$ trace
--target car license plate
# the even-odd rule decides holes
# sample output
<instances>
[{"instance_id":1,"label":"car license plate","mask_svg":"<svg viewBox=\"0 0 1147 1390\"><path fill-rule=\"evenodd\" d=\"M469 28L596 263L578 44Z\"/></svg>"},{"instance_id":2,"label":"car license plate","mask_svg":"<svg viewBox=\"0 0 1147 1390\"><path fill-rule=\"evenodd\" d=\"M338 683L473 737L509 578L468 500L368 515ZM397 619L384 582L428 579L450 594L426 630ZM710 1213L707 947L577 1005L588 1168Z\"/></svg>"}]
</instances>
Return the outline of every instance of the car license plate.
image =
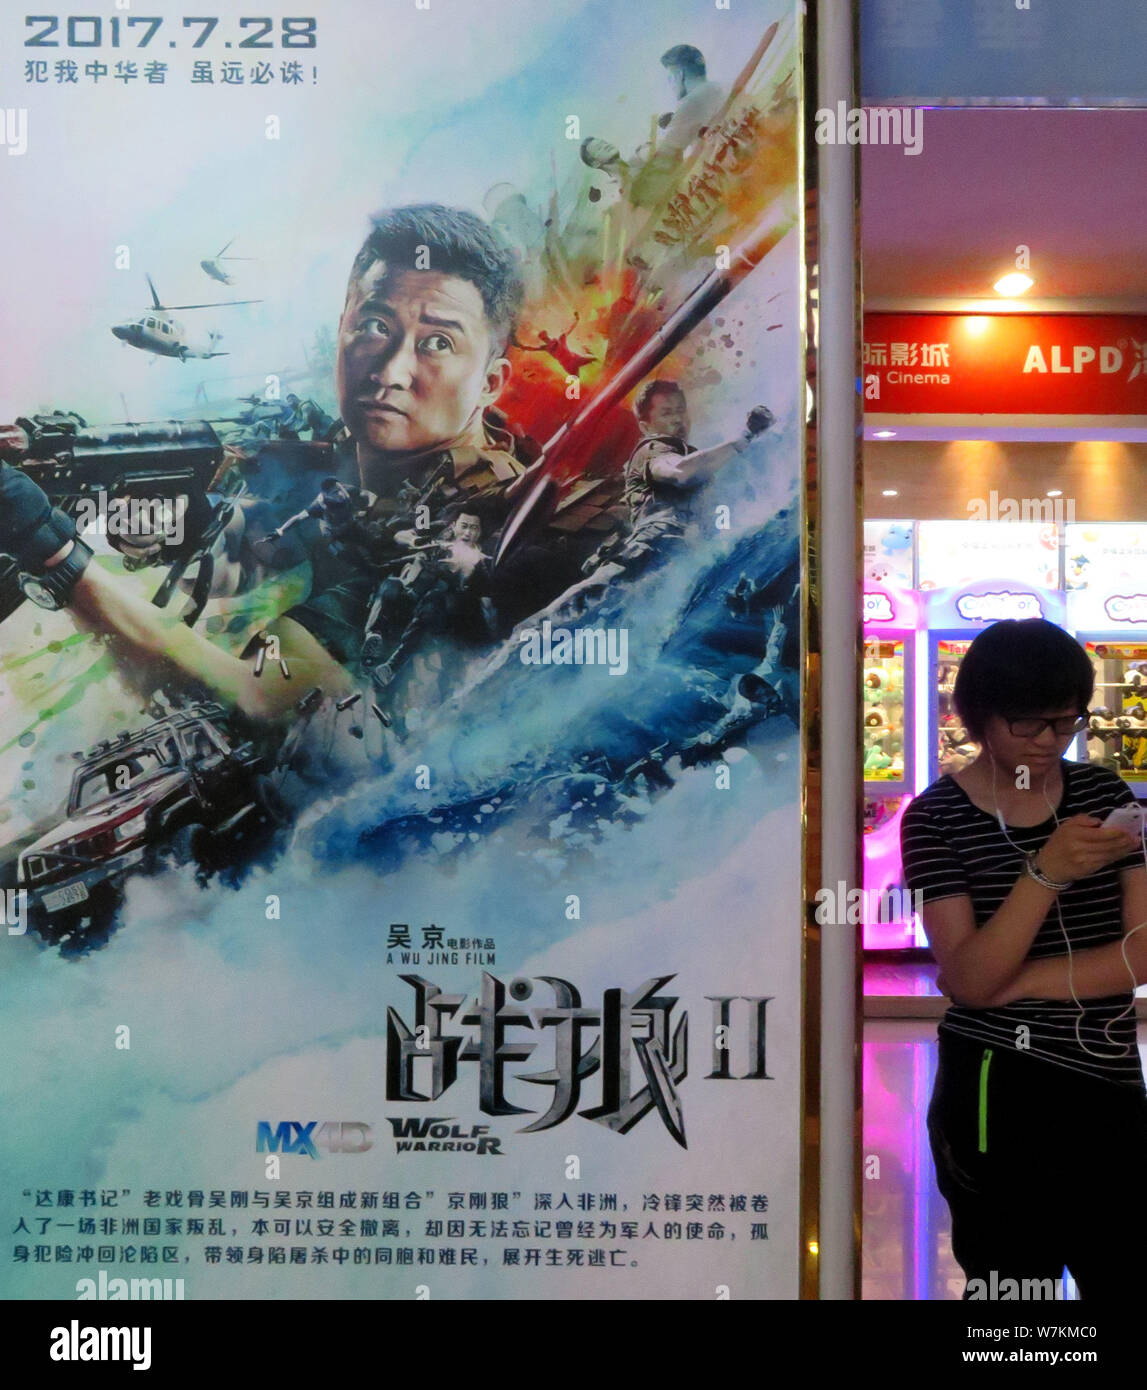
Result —
<instances>
[{"instance_id":1,"label":"car license plate","mask_svg":"<svg viewBox=\"0 0 1147 1390\"><path fill-rule=\"evenodd\" d=\"M82 881L45 894L42 901L45 909L49 914L85 901L89 898L87 886Z\"/></svg>"}]
</instances>

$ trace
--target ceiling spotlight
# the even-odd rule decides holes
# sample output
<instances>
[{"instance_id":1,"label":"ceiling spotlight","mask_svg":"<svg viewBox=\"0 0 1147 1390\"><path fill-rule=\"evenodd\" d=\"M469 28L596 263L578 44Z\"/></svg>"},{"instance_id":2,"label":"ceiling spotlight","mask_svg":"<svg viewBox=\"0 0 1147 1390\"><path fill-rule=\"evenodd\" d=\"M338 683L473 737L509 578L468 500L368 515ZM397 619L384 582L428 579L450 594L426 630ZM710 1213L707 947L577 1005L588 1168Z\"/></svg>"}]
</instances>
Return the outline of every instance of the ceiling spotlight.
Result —
<instances>
[{"instance_id":1,"label":"ceiling spotlight","mask_svg":"<svg viewBox=\"0 0 1147 1390\"><path fill-rule=\"evenodd\" d=\"M882 496L889 498L898 496L899 494L898 490L894 489L884 489L882 492Z\"/></svg>"},{"instance_id":2,"label":"ceiling spotlight","mask_svg":"<svg viewBox=\"0 0 1147 1390\"><path fill-rule=\"evenodd\" d=\"M1062 496L1062 490L1057 488L1055 489L1048 489L1046 495L1050 497L1057 497Z\"/></svg>"},{"instance_id":3,"label":"ceiling spotlight","mask_svg":"<svg viewBox=\"0 0 1147 1390\"><path fill-rule=\"evenodd\" d=\"M993 289L1002 296L1013 297L1025 293L1035 283L1030 277L1020 272L1014 272L1004 276L994 284Z\"/></svg>"},{"instance_id":4,"label":"ceiling spotlight","mask_svg":"<svg viewBox=\"0 0 1147 1390\"><path fill-rule=\"evenodd\" d=\"M874 432L874 438L881 439L888 439L896 437L896 431L884 429L886 430L879 430Z\"/></svg>"}]
</instances>

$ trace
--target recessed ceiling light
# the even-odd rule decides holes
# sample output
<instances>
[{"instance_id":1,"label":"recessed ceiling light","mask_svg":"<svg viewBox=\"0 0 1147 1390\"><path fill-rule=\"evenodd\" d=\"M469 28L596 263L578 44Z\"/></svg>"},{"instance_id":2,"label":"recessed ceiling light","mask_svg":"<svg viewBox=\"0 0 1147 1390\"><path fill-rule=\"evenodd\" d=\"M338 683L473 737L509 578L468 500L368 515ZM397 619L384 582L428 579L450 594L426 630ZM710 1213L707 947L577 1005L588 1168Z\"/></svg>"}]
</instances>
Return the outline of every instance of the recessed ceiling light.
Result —
<instances>
[{"instance_id":1,"label":"recessed ceiling light","mask_svg":"<svg viewBox=\"0 0 1147 1390\"><path fill-rule=\"evenodd\" d=\"M1062 490L1058 489L1048 489L1046 495L1050 497L1057 497L1062 496Z\"/></svg>"},{"instance_id":2,"label":"recessed ceiling light","mask_svg":"<svg viewBox=\"0 0 1147 1390\"><path fill-rule=\"evenodd\" d=\"M881 439L888 439L896 437L896 431L884 429L886 430L879 430L874 432L874 438Z\"/></svg>"},{"instance_id":3,"label":"recessed ceiling light","mask_svg":"<svg viewBox=\"0 0 1147 1390\"><path fill-rule=\"evenodd\" d=\"M993 285L994 290L1002 296L1011 297L1025 293L1035 283L1030 277L1020 272L1014 272L1004 276Z\"/></svg>"},{"instance_id":4,"label":"recessed ceiling light","mask_svg":"<svg viewBox=\"0 0 1147 1390\"><path fill-rule=\"evenodd\" d=\"M895 497L899 495L898 489L884 489L882 492L882 496L887 497Z\"/></svg>"}]
</instances>

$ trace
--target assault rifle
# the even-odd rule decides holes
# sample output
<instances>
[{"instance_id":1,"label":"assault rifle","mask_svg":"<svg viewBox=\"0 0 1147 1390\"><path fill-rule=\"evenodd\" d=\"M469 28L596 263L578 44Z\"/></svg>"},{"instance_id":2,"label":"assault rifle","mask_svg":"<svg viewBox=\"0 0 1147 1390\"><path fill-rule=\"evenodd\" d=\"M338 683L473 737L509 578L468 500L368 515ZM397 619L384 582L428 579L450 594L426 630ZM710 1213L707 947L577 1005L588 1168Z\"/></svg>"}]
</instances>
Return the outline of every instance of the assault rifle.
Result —
<instances>
[{"instance_id":1,"label":"assault rifle","mask_svg":"<svg viewBox=\"0 0 1147 1390\"><path fill-rule=\"evenodd\" d=\"M180 580L191 574L190 598L181 619L191 627L201 614L209 596L214 572L213 544L234 514L235 502L246 488L212 426L204 421L113 424L94 430L74 412L56 412L18 419L14 425L0 427L0 458L27 473L43 490L53 504L77 520L100 504L146 504L154 517L156 509L182 508L182 536L176 540L158 531L140 535L107 533L108 542L123 554L125 568L166 567L166 573L151 602L165 608ZM24 601L16 580L16 564L8 557L0 557L0 622Z\"/></svg>"}]
</instances>

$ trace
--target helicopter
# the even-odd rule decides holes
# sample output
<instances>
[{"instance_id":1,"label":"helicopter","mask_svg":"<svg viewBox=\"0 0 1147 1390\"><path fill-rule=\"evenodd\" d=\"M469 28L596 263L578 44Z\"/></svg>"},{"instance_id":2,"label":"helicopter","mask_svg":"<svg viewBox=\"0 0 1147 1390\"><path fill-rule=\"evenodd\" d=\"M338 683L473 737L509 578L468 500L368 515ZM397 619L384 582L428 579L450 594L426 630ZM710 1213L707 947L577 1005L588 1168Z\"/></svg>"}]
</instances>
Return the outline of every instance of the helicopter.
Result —
<instances>
[{"instance_id":1,"label":"helicopter","mask_svg":"<svg viewBox=\"0 0 1147 1390\"><path fill-rule=\"evenodd\" d=\"M205 259L200 262L201 268L212 278L221 283L228 285L234 283L234 277L228 274L222 265L222 260L250 260L255 259L247 257L225 256L225 253L236 238L231 238L225 245L213 258Z\"/></svg>"},{"instance_id":2,"label":"helicopter","mask_svg":"<svg viewBox=\"0 0 1147 1390\"><path fill-rule=\"evenodd\" d=\"M211 358L230 354L214 350L222 335L216 332L208 332L209 345L207 351L194 347L188 341L182 324L171 316L171 311L232 306L262 302L257 300L170 306L164 306L160 301L150 274L146 276L154 307L141 317L112 326L111 333L127 345L162 356L177 358L183 362L191 358Z\"/></svg>"}]
</instances>

